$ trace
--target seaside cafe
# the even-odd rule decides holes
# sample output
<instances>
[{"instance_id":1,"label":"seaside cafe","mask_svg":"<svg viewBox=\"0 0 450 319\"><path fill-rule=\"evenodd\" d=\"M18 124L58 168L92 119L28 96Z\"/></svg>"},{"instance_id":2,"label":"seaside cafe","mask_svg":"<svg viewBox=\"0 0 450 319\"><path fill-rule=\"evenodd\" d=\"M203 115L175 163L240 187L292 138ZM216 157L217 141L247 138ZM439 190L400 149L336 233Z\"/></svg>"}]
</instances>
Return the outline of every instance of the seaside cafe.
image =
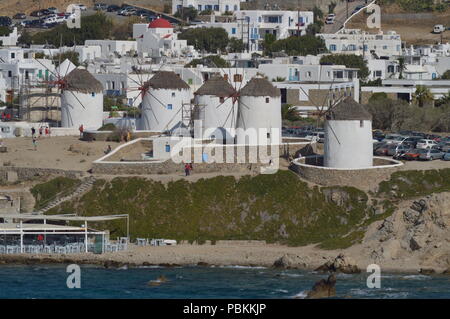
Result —
<instances>
[{"instance_id":1,"label":"seaside cafe","mask_svg":"<svg viewBox=\"0 0 450 319\"><path fill-rule=\"evenodd\" d=\"M106 252L113 252L121 250L126 250L129 239L129 214L118 215L98 216L78 216L74 214L54 215L18 214L7 214L0 214L0 254L33 253L62 253L60 254L91 252L99 254ZM122 237L116 241L109 241L109 231L101 231L87 227L93 223L112 221L122 219L126 221L126 231L127 237Z\"/></svg>"}]
</instances>

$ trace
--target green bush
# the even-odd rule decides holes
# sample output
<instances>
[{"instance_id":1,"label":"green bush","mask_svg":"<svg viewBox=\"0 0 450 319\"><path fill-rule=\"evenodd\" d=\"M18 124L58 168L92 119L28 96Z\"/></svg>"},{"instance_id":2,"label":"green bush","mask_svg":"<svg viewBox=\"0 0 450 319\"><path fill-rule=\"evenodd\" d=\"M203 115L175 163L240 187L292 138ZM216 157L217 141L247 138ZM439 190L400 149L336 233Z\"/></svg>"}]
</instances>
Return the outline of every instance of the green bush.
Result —
<instances>
[{"instance_id":1,"label":"green bush","mask_svg":"<svg viewBox=\"0 0 450 319\"><path fill-rule=\"evenodd\" d=\"M59 193L72 189L79 184L79 180L65 177L57 177L42 184L35 185L30 190L36 201L35 206L37 209L42 207L42 205L48 204L48 202L54 199Z\"/></svg>"}]
</instances>

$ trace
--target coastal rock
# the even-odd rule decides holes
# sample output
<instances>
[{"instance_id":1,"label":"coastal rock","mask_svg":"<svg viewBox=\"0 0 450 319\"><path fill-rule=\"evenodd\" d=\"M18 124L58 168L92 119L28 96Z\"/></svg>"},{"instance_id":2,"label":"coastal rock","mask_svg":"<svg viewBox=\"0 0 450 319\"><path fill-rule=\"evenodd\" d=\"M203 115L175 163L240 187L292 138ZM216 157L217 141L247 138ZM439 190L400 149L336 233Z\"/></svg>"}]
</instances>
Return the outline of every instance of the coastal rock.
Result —
<instances>
[{"instance_id":1,"label":"coastal rock","mask_svg":"<svg viewBox=\"0 0 450 319\"><path fill-rule=\"evenodd\" d=\"M435 274L437 272L434 269L430 268L421 268L419 272L420 274L427 275Z\"/></svg>"},{"instance_id":2,"label":"coastal rock","mask_svg":"<svg viewBox=\"0 0 450 319\"><path fill-rule=\"evenodd\" d=\"M361 271L356 264L354 260L348 257L343 254L339 254L334 260L330 261L328 261L324 264L316 269L316 271L333 272L338 272L348 274L360 273Z\"/></svg>"},{"instance_id":3,"label":"coastal rock","mask_svg":"<svg viewBox=\"0 0 450 319\"><path fill-rule=\"evenodd\" d=\"M310 299L327 298L332 297L336 295L336 291L335 287L336 281L336 276L332 273L327 279L323 279L315 283L311 291L309 291L306 297L306 299Z\"/></svg>"},{"instance_id":4,"label":"coastal rock","mask_svg":"<svg viewBox=\"0 0 450 319\"><path fill-rule=\"evenodd\" d=\"M450 275L450 268L446 269L445 272L444 270L442 274L445 275Z\"/></svg>"},{"instance_id":5,"label":"coastal rock","mask_svg":"<svg viewBox=\"0 0 450 319\"><path fill-rule=\"evenodd\" d=\"M291 254L286 254L274 261L273 267L277 268L288 269L306 268L308 264L305 260L305 258L297 255Z\"/></svg>"}]
</instances>

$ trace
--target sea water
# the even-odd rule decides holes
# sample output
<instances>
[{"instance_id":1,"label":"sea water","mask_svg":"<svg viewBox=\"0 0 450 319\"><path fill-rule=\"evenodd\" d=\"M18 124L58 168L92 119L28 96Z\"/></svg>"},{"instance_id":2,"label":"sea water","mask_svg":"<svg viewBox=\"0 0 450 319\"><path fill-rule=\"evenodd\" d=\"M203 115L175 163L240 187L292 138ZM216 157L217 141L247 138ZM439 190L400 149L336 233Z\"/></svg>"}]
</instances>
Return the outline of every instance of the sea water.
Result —
<instances>
[{"instance_id":1,"label":"sea water","mask_svg":"<svg viewBox=\"0 0 450 319\"><path fill-rule=\"evenodd\" d=\"M1 265L0 270L0 298L304 298L315 282L328 276L310 271L292 270L280 270L258 267L176 267L172 268L156 267L105 269L97 266L81 265L81 289L68 289L66 282L69 275L66 271L66 265ZM386 298L390 299L419 298L450 298L450 276L435 275L431 276L406 274L382 274L380 288L369 289L366 282L368 274L362 273L353 275L338 274L336 286L337 298ZM164 276L167 281L155 284L160 276Z\"/></svg>"}]
</instances>

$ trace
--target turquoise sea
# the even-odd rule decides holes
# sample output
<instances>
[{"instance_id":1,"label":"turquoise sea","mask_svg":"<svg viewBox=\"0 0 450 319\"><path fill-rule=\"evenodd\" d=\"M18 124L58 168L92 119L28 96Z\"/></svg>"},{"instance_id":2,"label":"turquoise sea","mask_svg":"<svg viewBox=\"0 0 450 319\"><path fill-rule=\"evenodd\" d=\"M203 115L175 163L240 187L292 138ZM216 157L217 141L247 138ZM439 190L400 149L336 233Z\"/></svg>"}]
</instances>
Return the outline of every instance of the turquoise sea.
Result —
<instances>
[{"instance_id":1,"label":"turquoise sea","mask_svg":"<svg viewBox=\"0 0 450 319\"><path fill-rule=\"evenodd\" d=\"M303 298L316 281L326 277L326 275L308 271L292 270L281 270L253 267L178 267L172 268L154 267L107 269L81 264L81 289L68 289L66 283L67 278L66 265L1 265L0 270L0 298L144 298L286 298ZM369 289L366 285L367 274L363 273L356 275L338 274L336 288L338 298L382 298L393 299L416 298L450 298L450 276L428 276L416 274L382 274L380 289ZM158 285L148 284L163 275L167 281Z\"/></svg>"}]
</instances>

